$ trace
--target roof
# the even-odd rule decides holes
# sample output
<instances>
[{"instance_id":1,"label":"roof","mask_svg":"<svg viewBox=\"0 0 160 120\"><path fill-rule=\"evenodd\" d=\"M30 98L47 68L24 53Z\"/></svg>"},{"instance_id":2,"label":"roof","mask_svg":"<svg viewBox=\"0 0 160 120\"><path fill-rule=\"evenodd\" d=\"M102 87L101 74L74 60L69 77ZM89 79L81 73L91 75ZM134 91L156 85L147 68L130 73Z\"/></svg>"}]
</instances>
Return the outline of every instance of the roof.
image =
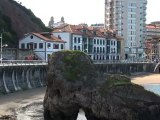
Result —
<instances>
[{"instance_id":1,"label":"roof","mask_svg":"<svg viewBox=\"0 0 160 120\"><path fill-rule=\"evenodd\" d=\"M160 29L160 27L153 25L147 25L146 28L151 29Z\"/></svg>"},{"instance_id":2,"label":"roof","mask_svg":"<svg viewBox=\"0 0 160 120\"><path fill-rule=\"evenodd\" d=\"M38 33L30 32L32 33L28 33L27 36L31 34L34 35L39 38L45 41L50 42L58 42L65 43L65 41L60 38L59 38L55 36L50 33Z\"/></svg>"},{"instance_id":3,"label":"roof","mask_svg":"<svg viewBox=\"0 0 160 120\"><path fill-rule=\"evenodd\" d=\"M92 28L94 27L89 27L82 25L72 25L68 24L66 25L60 26L54 29L52 32L56 32L54 33L59 32L68 32L73 34L86 36L89 37L101 37L105 38L104 34L101 34L103 33L99 30L101 29Z\"/></svg>"}]
</instances>

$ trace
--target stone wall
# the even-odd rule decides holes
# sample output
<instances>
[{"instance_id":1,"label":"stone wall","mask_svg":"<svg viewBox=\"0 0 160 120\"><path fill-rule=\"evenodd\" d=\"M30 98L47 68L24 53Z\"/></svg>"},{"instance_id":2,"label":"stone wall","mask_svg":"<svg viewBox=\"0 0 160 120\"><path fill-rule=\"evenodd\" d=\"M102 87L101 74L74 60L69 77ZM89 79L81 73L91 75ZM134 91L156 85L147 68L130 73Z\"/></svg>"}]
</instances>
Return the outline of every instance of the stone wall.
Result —
<instances>
[{"instance_id":1,"label":"stone wall","mask_svg":"<svg viewBox=\"0 0 160 120\"><path fill-rule=\"evenodd\" d=\"M114 63L116 64L95 64L96 70L97 70L101 73L113 73L126 74L130 74L138 72L154 72L155 65L151 63L130 63L126 64L125 62L125 64L121 63L122 64L118 64Z\"/></svg>"}]
</instances>

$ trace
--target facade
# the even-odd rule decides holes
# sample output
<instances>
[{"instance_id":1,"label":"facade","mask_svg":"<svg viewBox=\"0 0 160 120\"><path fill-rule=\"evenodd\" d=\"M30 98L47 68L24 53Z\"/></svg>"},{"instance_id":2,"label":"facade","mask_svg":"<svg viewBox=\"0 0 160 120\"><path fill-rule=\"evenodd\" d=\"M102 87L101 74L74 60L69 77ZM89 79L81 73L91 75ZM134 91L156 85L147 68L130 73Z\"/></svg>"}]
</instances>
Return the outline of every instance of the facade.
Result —
<instances>
[{"instance_id":1,"label":"facade","mask_svg":"<svg viewBox=\"0 0 160 120\"><path fill-rule=\"evenodd\" d=\"M146 39L148 39L156 36L159 37L160 37L160 24L159 26L154 24L148 24L150 25L146 25Z\"/></svg>"},{"instance_id":2,"label":"facade","mask_svg":"<svg viewBox=\"0 0 160 120\"><path fill-rule=\"evenodd\" d=\"M125 55L126 59L142 58L144 53L143 48L144 47L143 43L145 39L145 30L146 14L146 10L147 0L105 0L105 28L108 30L114 30L118 36L120 36L124 38Z\"/></svg>"},{"instance_id":3,"label":"facade","mask_svg":"<svg viewBox=\"0 0 160 120\"><path fill-rule=\"evenodd\" d=\"M56 37L51 34L47 32L48 33L29 33L24 36L19 42L19 49L26 50L31 50L35 53L36 57L37 57L42 60L46 60L47 61L49 56L54 52L61 51L59 50L64 50L65 48L65 41L63 41L60 37Z\"/></svg>"},{"instance_id":4,"label":"facade","mask_svg":"<svg viewBox=\"0 0 160 120\"><path fill-rule=\"evenodd\" d=\"M154 37L146 39L145 44L145 49L146 57L147 61L154 62L159 62L160 60L160 37Z\"/></svg>"},{"instance_id":5,"label":"facade","mask_svg":"<svg viewBox=\"0 0 160 120\"><path fill-rule=\"evenodd\" d=\"M105 34L105 30L100 29L81 25L71 25L67 24L69 25L64 25L53 30L52 33L54 35L61 38L66 41L65 48L67 50L79 50L85 52L90 56L92 60L97 60L95 61L102 60L118 60L123 57L121 57L121 49L118 54L118 52L117 48L118 44L117 39L116 37L111 39ZM108 49L107 47L108 45Z\"/></svg>"}]
</instances>

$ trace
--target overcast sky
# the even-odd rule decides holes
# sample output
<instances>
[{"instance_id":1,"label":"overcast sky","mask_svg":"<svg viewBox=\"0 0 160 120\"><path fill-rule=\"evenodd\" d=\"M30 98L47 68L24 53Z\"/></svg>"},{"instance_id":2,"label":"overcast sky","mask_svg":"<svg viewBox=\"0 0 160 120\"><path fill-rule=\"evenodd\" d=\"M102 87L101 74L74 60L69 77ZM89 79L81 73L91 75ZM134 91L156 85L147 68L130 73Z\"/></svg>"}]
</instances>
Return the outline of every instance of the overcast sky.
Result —
<instances>
[{"instance_id":1,"label":"overcast sky","mask_svg":"<svg viewBox=\"0 0 160 120\"><path fill-rule=\"evenodd\" d=\"M68 23L73 24L86 23L90 25L90 24L99 23L103 23L104 21L104 0L15 0L23 3L21 4L27 8L31 9L34 14L38 17L47 25L52 15L54 18L55 22L58 22L62 15L65 19L65 22ZM160 13L159 15L160 7L160 0L148 0L147 11L147 23L149 23L153 21L160 21Z\"/></svg>"}]
</instances>

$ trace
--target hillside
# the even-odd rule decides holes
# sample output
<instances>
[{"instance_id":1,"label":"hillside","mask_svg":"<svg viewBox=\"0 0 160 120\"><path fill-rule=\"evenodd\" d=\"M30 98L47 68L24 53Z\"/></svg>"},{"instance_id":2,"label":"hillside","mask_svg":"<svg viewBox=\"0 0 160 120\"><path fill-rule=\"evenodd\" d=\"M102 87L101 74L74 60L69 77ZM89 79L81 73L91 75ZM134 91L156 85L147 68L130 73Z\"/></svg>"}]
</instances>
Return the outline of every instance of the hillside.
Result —
<instances>
[{"instance_id":1,"label":"hillside","mask_svg":"<svg viewBox=\"0 0 160 120\"><path fill-rule=\"evenodd\" d=\"M18 40L26 33L35 31L34 32L48 31L47 30L47 29L41 20L34 15L30 9L27 9L23 6L13 0L0 0L0 32L3 32L3 43L5 43L9 44L10 47L16 47L18 44Z\"/></svg>"}]
</instances>

